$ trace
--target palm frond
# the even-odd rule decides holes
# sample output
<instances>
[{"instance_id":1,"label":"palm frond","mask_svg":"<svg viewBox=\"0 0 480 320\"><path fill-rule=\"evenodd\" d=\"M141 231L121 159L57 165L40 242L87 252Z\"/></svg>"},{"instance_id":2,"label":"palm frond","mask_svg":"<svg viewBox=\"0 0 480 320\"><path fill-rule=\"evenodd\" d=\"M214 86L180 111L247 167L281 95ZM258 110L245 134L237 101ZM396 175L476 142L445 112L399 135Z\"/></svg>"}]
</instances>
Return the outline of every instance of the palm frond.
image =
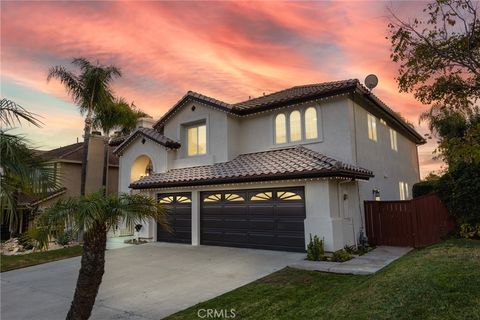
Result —
<instances>
[{"instance_id":1,"label":"palm frond","mask_svg":"<svg viewBox=\"0 0 480 320\"><path fill-rule=\"evenodd\" d=\"M40 128L43 123L37 118L40 116L27 110L13 101L3 98L0 102L0 122L3 126L12 127L16 125L16 124L20 125L22 119Z\"/></svg>"},{"instance_id":2,"label":"palm frond","mask_svg":"<svg viewBox=\"0 0 480 320\"><path fill-rule=\"evenodd\" d=\"M54 66L49 69L49 72L47 77L47 81L49 81L53 78L59 80L61 84L63 84L67 91L67 92L72 98L75 103L80 104L82 103L84 89L81 82L77 76L70 71L69 71L63 66Z\"/></svg>"}]
</instances>

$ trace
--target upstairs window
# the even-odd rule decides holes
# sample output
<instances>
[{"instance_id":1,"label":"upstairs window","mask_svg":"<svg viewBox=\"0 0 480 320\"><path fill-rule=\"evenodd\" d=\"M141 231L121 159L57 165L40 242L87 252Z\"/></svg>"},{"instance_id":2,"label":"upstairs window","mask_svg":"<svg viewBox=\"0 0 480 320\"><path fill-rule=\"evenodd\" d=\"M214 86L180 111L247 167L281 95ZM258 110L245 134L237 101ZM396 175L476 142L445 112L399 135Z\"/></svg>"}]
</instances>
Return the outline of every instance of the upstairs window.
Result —
<instances>
[{"instance_id":1,"label":"upstairs window","mask_svg":"<svg viewBox=\"0 0 480 320\"><path fill-rule=\"evenodd\" d=\"M310 107L305 111L305 117L304 121L305 125L305 138L308 139L314 139L318 138L317 114L316 108Z\"/></svg>"},{"instance_id":2,"label":"upstairs window","mask_svg":"<svg viewBox=\"0 0 480 320\"><path fill-rule=\"evenodd\" d=\"M390 128L390 135L391 149L395 151L398 151L397 142L397 132L394 130Z\"/></svg>"},{"instance_id":3,"label":"upstairs window","mask_svg":"<svg viewBox=\"0 0 480 320\"><path fill-rule=\"evenodd\" d=\"M201 123L200 125L192 126L187 128L187 152L188 156L202 155L206 153L206 125Z\"/></svg>"},{"instance_id":4,"label":"upstairs window","mask_svg":"<svg viewBox=\"0 0 480 320\"><path fill-rule=\"evenodd\" d=\"M373 141L377 141L377 134L376 123L376 119L373 115L369 114L367 115L368 127L368 135L369 139Z\"/></svg>"},{"instance_id":5,"label":"upstairs window","mask_svg":"<svg viewBox=\"0 0 480 320\"><path fill-rule=\"evenodd\" d=\"M284 114L282 113L283 114L278 114L275 119L275 143L278 144L286 143L287 138L286 131L286 118Z\"/></svg>"},{"instance_id":6,"label":"upstairs window","mask_svg":"<svg viewBox=\"0 0 480 320\"><path fill-rule=\"evenodd\" d=\"M302 139L301 116L300 112L296 110L290 113L290 141L295 142L295 141L299 141Z\"/></svg>"}]
</instances>

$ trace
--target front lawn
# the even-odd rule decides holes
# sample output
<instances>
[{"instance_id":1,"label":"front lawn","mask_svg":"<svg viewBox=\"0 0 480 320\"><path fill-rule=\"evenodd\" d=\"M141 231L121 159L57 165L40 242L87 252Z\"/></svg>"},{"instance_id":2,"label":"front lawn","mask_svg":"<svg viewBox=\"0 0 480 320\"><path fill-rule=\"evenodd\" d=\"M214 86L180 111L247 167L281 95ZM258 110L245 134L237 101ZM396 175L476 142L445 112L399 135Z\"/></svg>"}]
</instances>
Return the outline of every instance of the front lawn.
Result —
<instances>
[{"instance_id":1,"label":"front lawn","mask_svg":"<svg viewBox=\"0 0 480 320\"><path fill-rule=\"evenodd\" d=\"M225 310L235 309L236 319L417 319L480 319L480 240L458 240L454 239L426 248L413 251L376 274L367 276L341 275L299 270L287 268L233 291L175 314L167 319L199 319L197 313L199 309L208 309Z\"/></svg>"},{"instance_id":2,"label":"front lawn","mask_svg":"<svg viewBox=\"0 0 480 320\"><path fill-rule=\"evenodd\" d=\"M74 246L60 249L43 252L38 252L22 255L11 256L1 255L0 260L0 271L2 272L26 267L44 263L63 259L78 256L82 254L82 246Z\"/></svg>"}]
</instances>

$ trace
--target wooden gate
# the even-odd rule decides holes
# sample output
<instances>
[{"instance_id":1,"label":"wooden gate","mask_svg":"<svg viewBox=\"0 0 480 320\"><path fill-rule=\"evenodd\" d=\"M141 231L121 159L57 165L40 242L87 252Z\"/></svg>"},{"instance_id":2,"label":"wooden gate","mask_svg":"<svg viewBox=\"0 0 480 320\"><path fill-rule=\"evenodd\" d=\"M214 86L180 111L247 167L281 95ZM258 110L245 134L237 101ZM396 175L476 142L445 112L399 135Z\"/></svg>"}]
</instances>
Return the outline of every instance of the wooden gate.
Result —
<instances>
[{"instance_id":1,"label":"wooden gate","mask_svg":"<svg viewBox=\"0 0 480 320\"><path fill-rule=\"evenodd\" d=\"M420 247L429 245L438 242L455 227L454 221L441 201L437 194L432 194L405 201L365 201L365 214L366 230L370 245L383 245Z\"/></svg>"}]
</instances>

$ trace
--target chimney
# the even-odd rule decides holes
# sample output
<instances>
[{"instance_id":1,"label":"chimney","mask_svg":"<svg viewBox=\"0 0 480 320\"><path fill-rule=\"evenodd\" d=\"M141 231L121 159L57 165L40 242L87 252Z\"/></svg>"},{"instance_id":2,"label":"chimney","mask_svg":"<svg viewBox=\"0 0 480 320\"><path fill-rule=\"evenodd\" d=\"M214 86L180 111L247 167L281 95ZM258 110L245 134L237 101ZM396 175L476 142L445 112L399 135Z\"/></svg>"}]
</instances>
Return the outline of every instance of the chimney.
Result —
<instances>
[{"instance_id":1,"label":"chimney","mask_svg":"<svg viewBox=\"0 0 480 320\"><path fill-rule=\"evenodd\" d=\"M153 118L149 117L142 117L137 120L137 124L136 127L139 128L152 128L155 123L155 121Z\"/></svg>"}]
</instances>

